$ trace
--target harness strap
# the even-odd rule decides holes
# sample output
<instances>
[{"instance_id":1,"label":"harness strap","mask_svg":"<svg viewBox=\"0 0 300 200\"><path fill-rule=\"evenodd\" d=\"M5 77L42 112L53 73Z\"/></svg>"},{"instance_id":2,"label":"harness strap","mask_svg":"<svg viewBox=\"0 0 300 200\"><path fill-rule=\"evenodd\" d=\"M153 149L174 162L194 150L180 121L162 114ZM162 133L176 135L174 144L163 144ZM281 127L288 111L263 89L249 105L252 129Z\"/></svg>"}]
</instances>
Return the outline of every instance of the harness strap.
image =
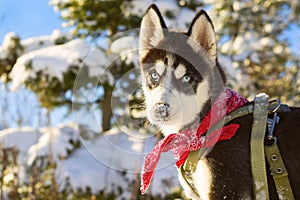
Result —
<instances>
[{"instance_id":1,"label":"harness strap","mask_svg":"<svg viewBox=\"0 0 300 200\"><path fill-rule=\"evenodd\" d=\"M279 197L282 193L282 195L279 199L285 199L287 196L289 200L294 200L293 195L289 182L287 175L287 171L284 166L283 162L280 155L279 150L274 150L275 148L278 149L277 145L275 143L271 146L265 145L265 151L267 158L269 164L273 173L272 169L276 171L277 167L277 162L285 173L279 174L272 173L276 186ZM203 156L208 149L202 148L195 151L191 151L184 165L181 166L179 172L183 178L187 185L189 185L193 195L199 197L197 190L194 185L191 175L196 169L196 164ZM210 129L207 134L208 135L213 131L234 119L250 114L254 112L254 107L253 103L250 103L237 109L233 111L226 116L225 117L224 121L222 120ZM268 108L268 111L284 112L288 112L291 110L287 105L283 104L278 105L278 101L271 101L267 104ZM274 161L270 162L269 159L273 159L272 158L275 151L278 156L278 160L281 159L281 161ZM260 122L265 126L267 121L263 122L265 123ZM263 136L266 132L262 132ZM266 162L260 162L264 164ZM282 192L282 187L284 191ZM262 199L267 199L266 197ZM267 111L264 113L268 113ZM276 165L272 163L276 163ZM272 146L275 145L276 147Z\"/></svg>"},{"instance_id":2,"label":"harness strap","mask_svg":"<svg viewBox=\"0 0 300 200\"><path fill-rule=\"evenodd\" d=\"M190 189L190 191L189 191L192 195L192 196L196 198L197 196L197 199L201 199L200 195L199 195L197 190L195 186L193 181L192 174L195 171L191 172L193 171L186 171L183 166L184 165L182 165L179 170L179 174L180 173L182 178L186 185L188 185ZM195 155L197 151L193 151L194 153ZM199 158L198 159L199 161Z\"/></svg>"},{"instance_id":3,"label":"harness strap","mask_svg":"<svg viewBox=\"0 0 300 200\"><path fill-rule=\"evenodd\" d=\"M270 170L274 180L278 196L280 200L286 199L289 200L293 200L295 199L293 193L288 177L288 173L282 158L278 147L276 143L273 144L269 146L265 144L265 152L270 168Z\"/></svg>"},{"instance_id":4,"label":"harness strap","mask_svg":"<svg viewBox=\"0 0 300 200\"><path fill-rule=\"evenodd\" d=\"M267 118L268 110L268 101L269 97L265 94L260 94L255 97L254 102L254 107L253 118L254 116L252 127L250 147L251 153L251 164L253 180L253 186L254 198L257 200L263 199L267 200L269 199L268 184L266 172L265 160L264 149L264 142L266 127Z\"/></svg>"}]
</instances>

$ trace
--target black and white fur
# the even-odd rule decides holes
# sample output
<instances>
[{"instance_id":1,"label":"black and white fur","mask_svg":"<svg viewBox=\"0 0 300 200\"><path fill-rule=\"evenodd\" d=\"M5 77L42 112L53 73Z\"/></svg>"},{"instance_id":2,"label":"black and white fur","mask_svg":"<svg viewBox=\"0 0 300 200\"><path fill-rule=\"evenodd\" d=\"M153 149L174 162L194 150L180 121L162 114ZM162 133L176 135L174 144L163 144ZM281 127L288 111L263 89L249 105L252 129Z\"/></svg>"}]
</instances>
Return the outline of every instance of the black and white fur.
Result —
<instances>
[{"instance_id":1,"label":"black and white fur","mask_svg":"<svg viewBox=\"0 0 300 200\"><path fill-rule=\"evenodd\" d=\"M180 33L168 30L157 7L153 4L147 11L142 21L140 35L139 48L143 85L143 90L145 95L147 116L150 122L160 128L165 135L197 127L200 122L210 109L213 103L223 89L226 82L226 77L218 62L217 55L217 43L212 22L205 11L200 11L193 20L187 33ZM219 142L206 156L198 161L196 171L193 175L193 181L202 199L253 199L253 183L250 162L250 136L253 116L249 115L230 122L241 125L236 134L231 140ZM281 120L274 131L278 139L278 144L290 176L290 180L296 199L300 198L300 144L300 109L292 108L292 112L286 113L280 113ZM278 199L272 178L268 172L270 199ZM189 187L182 181L181 182L187 196L193 199L197 199L190 191Z\"/></svg>"}]
</instances>

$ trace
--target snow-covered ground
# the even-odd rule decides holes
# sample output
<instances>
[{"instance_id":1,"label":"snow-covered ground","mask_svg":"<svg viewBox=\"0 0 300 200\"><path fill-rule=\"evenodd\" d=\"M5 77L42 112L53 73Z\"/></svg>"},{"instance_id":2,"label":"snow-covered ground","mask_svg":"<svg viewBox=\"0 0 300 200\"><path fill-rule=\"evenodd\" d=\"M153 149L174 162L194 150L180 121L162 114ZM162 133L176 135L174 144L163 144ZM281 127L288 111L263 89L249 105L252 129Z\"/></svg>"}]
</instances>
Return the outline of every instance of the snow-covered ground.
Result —
<instances>
[{"instance_id":1,"label":"snow-covered ground","mask_svg":"<svg viewBox=\"0 0 300 200\"><path fill-rule=\"evenodd\" d=\"M42 156L46 156L51 155L57 164L56 173L56 177L61 189L65 187L67 179L73 189L80 189L85 190L88 186L94 194L102 190L111 191L115 190L117 187L121 187L125 192L120 197L129 197L130 193L129 189L131 181L136 180L136 173L140 173L142 168L144 154L149 152L155 144L156 138L151 135L140 137L135 137L131 134L127 134L116 127L103 135L94 135L94 139L85 139L79 135L86 135L87 129L74 123L67 123L52 127L45 127L37 130L29 127L25 128L20 128L8 129L0 131L0 146L3 148L14 147L19 151L18 160L20 167L19 175L21 183L27 181L26 169L32 164L34 160ZM171 189L179 186L177 178L177 171L174 165L174 161L171 154L165 154L163 160L157 170L153 179L151 194L162 194L170 193ZM75 148L74 144L80 140L82 146ZM89 133L91 135L96 133Z\"/></svg>"}]
</instances>

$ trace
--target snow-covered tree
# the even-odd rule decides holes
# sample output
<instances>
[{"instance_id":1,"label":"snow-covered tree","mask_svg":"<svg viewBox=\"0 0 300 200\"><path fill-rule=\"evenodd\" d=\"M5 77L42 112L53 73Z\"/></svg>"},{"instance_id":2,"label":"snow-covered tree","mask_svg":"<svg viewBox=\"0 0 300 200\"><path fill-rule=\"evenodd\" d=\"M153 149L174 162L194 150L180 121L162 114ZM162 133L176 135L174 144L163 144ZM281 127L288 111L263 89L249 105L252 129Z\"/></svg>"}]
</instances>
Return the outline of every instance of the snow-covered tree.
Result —
<instances>
[{"instance_id":1,"label":"snow-covered tree","mask_svg":"<svg viewBox=\"0 0 300 200\"><path fill-rule=\"evenodd\" d=\"M0 99L1 111L2 115L1 124L4 128L6 127L27 125L33 126L44 125L47 123L43 123L42 117L39 112L43 113L43 109L40 108L39 104L36 99L32 92L26 91L24 93L24 85L22 85L26 79L28 82L26 75L29 73L21 74L21 80L16 79L12 80L11 72L16 63L19 58L28 53L32 51L38 50L42 48L63 43L67 39L58 31L54 30L52 36L44 36L32 38L25 39L21 39L19 36L12 32L7 33L4 38L0 47L0 76L1 84L0 91L1 89ZM11 85L13 80L15 87L17 82L19 86L21 86L19 91L15 92L10 92ZM38 91L36 94L38 95ZM25 105L27 106L20 106Z\"/></svg>"},{"instance_id":2,"label":"snow-covered tree","mask_svg":"<svg viewBox=\"0 0 300 200\"><path fill-rule=\"evenodd\" d=\"M235 85L237 89L240 85L249 86L244 88L244 94L248 96L260 92L264 92L275 98L292 103L300 103L299 61L300 59L291 49L291 44L300 38L287 38L286 33L292 28L299 28L300 10L300 2L296 0L281 1L263 0L253 0L237 1L231 0L227 1L207 0L201 1L209 8L209 13L214 23L216 31L220 41L219 48L222 54L229 56L234 68L240 70L244 78ZM247 76L248 80L244 80Z\"/></svg>"},{"instance_id":3,"label":"snow-covered tree","mask_svg":"<svg viewBox=\"0 0 300 200\"><path fill-rule=\"evenodd\" d=\"M6 83L10 81L10 79L8 75L11 71L18 58L23 52L23 48L21 44L20 43L20 39L17 35L12 32L6 34L1 46L0 47L0 77L2 81L6 82Z\"/></svg>"}]
</instances>

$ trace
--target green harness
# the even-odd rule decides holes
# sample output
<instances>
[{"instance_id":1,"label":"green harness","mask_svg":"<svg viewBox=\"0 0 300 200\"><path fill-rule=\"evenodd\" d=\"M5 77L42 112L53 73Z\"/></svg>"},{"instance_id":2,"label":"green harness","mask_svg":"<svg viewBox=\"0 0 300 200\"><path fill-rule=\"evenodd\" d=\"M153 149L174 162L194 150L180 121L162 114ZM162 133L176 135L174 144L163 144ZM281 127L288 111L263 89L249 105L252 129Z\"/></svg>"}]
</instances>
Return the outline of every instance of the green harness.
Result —
<instances>
[{"instance_id":1,"label":"green harness","mask_svg":"<svg viewBox=\"0 0 300 200\"><path fill-rule=\"evenodd\" d=\"M268 185L266 172L265 159L266 157L267 159L273 179L275 183L278 196L280 200L295 200L288 177L288 173L286 169L278 147L276 143L276 139L273 135L274 128L279 119L276 112L286 112L290 111L289 106L280 103L279 101L273 101L269 102L269 97L265 94L260 94L255 97L254 101L255 102L239 108L233 111L222 120L210 129L207 133L207 135L236 118L253 113L253 122L252 127L250 149L251 147L251 161L253 181L254 185L253 186L254 198L258 200L262 199L267 200L269 199ZM191 151L184 165L180 168L179 172L184 179L184 180L194 194L194 196L200 197L193 183L192 176L196 169L196 165L201 155L203 155L206 149L200 149L195 151ZM265 144L266 123L268 126L268 139L269 143ZM274 113L273 119L268 118L268 114L272 113Z\"/></svg>"}]
</instances>

